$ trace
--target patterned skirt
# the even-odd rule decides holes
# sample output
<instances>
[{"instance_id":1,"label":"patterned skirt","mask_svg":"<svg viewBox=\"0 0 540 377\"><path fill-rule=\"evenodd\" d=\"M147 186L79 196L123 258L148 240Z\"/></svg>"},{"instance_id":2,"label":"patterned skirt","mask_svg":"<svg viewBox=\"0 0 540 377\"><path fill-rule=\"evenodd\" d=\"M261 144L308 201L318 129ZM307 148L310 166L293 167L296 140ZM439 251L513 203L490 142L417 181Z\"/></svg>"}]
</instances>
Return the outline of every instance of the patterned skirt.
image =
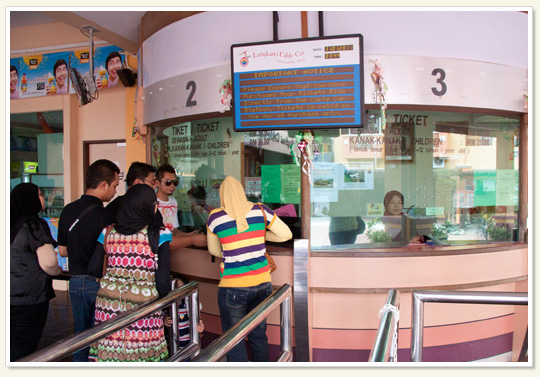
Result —
<instances>
[{"instance_id":1,"label":"patterned skirt","mask_svg":"<svg viewBox=\"0 0 540 377\"><path fill-rule=\"evenodd\" d=\"M168 350L164 334L163 319L161 312L156 312L93 344L90 348L90 361L117 362L156 362L168 358ZM133 308L155 299L158 295L155 282L118 279L106 275L100 282L100 287L96 299L95 324L103 322Z\"/></svg>"}]
</instances>

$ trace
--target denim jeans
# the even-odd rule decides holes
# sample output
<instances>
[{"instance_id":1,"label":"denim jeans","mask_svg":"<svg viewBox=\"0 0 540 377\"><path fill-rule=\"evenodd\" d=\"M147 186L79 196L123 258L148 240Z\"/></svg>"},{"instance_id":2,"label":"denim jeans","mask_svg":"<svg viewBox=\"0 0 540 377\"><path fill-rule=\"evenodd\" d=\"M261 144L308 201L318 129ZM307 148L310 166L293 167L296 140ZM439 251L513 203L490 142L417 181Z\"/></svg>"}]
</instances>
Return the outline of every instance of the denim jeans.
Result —
<instances>
[{"instance_id":1,"label":"denim jeans","mask_svg":"<svg viewBox=\"0 0 540 377\"><path fill-rule=\"evenodd\" d=\"M98 279L87 275L73 275L69 281L69 291L74 323L74 331L76 334L92 327L94 322L95 306L96 297L100 286ZM88 362L89 346L73 353L73 362Z\"/></svg>"},{"instance_id":2,"label":"denim jeans","mask_svg":"<svg viewBox=\"0 0 540 377\"><path fill-rule=\"evenodd\" d=\"M233 288L222 287L218 288L218 301L223 332L228 330L241 320L252 310L263 301L272 294L272 284L268 282L257 286ZM251 349L252 358L254 362L269 362L268 341L266 334L266 319L253 329L247 338ZM248 359L246 343L243 340L227 354L227 362L247 362Z\"/></svg>"}]
</instances>

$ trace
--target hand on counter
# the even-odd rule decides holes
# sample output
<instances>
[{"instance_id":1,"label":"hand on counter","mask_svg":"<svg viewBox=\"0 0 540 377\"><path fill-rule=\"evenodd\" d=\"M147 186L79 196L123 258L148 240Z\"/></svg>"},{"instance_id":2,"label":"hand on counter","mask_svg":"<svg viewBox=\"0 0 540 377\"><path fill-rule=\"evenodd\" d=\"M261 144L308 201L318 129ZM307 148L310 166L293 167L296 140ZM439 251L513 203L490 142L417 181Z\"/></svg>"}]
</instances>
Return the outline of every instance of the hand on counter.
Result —
<instances>
[{"instance_id":1,"label":"hand on counter","mask_svg":"<svg viewBox=\"0 0 540 377\"><path fill-rule=\"evenodd\" d=\"M178 232L173 232L173 238L170 244L170 249L173 250L179 249L191 246L202 247L207 247L207 237L203 234L198 231L193 231L189 233L185 233L178 230Z\"/></svg>"}]
</instances>

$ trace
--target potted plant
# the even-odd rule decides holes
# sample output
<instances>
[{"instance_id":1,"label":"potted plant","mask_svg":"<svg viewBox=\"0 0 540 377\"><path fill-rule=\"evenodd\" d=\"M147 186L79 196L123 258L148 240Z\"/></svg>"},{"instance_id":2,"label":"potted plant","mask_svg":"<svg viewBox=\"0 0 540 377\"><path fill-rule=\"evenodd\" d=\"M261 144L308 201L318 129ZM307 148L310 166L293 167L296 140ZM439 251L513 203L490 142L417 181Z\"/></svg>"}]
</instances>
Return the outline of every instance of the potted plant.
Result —
<instances>
[{"instance_id":1,"label":"potted plant","mask_svg":"<svg viewBox=\"0 0 540 377\"><path fill-rule=\"evenodd\" d=\"M366 234L372 243L380 243L389 242L392 240L392 236L386 232L383 224L379 222L379 218L371 220L368 224L368 228Z\"/></svg>"}]
</instances>

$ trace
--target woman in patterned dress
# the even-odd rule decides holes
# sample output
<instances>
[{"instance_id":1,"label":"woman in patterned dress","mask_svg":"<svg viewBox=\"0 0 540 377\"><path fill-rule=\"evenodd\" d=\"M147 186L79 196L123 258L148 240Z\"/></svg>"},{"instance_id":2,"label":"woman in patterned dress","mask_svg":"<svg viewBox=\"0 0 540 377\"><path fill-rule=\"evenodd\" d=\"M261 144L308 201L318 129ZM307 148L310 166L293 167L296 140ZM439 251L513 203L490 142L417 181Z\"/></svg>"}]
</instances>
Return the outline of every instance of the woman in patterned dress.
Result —
<instances>
[{"instance_id":1,"label":"woman in patterned dress","mask_svg":"<svg viewBox=\"0 0 540 377\"><path fill-rule=\"evenodd\" d=\"M97 294L95 317L95 325L103 322L133 308L165 295L170 291L170 256L169 243L172 238L168 230L160 228L156 218L158 204L155 192L147 185L139 184L131 187L127 192L117 213L117 223L104 229L99 238L99 244L89 268L94 273L100 273L105 255L107 260L106 272L100 282L100 289ZM161 361L168 357L167 345L164 335L162 312L156 312L97 342L90 348L90 361Z\"/></svg>"}]
</instances>

